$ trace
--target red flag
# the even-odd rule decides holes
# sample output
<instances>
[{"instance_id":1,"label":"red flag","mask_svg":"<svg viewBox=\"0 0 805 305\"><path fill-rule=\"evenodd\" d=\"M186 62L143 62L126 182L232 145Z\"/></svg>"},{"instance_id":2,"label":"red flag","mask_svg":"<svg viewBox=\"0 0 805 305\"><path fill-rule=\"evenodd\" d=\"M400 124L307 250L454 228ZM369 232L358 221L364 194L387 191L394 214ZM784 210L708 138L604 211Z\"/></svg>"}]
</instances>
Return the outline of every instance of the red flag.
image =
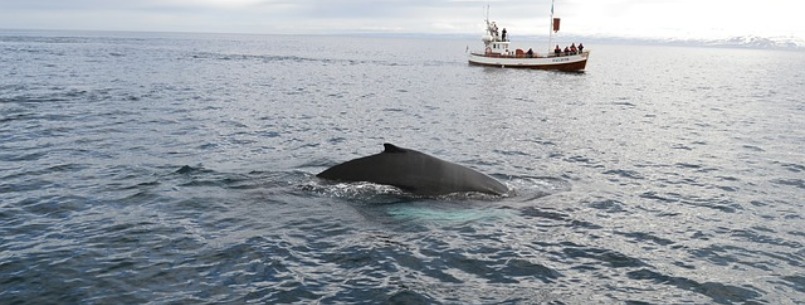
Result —
<instances>
[{"instance_id":1,"label":"red flag","mask_svg":"<svg viewBox=\"0 0 805 305\"><path fill-rule=\"evenodd\" d=\"M553 30L554 32L558 32L560 27L560 18L553 18Z\"/></svg>"}]
</instances>

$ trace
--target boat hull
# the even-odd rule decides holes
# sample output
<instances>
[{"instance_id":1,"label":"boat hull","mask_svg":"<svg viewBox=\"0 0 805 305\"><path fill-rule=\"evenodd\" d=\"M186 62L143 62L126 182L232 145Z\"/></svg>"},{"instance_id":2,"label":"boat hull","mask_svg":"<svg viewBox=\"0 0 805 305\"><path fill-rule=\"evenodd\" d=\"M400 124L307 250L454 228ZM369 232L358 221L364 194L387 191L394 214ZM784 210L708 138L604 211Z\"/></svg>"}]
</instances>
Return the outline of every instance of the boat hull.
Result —
<instances>
[{"instance_id":1,"label":"boat hull","mask_svg":"<svg viewBox=\"0 0 805 305\"><path fill-rule=\"evenodd\" d=\"M473 65L508 68L540 69L541 70L554 70L570 72L575 72L584 71L589 56L589 52L584 52L579 54L554 57L546 57L524 58L496 56L491 56L472 52L469 56L469 63Z\"/></svg>"}]
</instances>

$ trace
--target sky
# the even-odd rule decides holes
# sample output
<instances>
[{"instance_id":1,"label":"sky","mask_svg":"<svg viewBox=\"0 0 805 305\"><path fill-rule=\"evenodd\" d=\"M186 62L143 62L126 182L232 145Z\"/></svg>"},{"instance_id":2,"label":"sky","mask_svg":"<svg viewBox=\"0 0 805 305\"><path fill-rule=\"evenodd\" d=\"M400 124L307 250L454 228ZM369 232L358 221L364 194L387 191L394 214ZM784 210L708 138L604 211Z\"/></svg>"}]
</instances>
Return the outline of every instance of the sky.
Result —
<instances>
[{"instance_id":1,"label":"sky","mask_svg":"<svg viewBox=\"0 0 805 305\"><path fill-rule=\"evenodd\" d=\"M548 35L551 0L282 0L0 0L0 29L110 30L119 31L230 33L293 34L388 33L465 34L482 34L484 27L483 21L487 5L491 8L488 16L512 35ZM714 39L739 36L792 37L805 40L805 19L801 17L805 3L800 0L769 0L757 1L735 0L556 0L555 13L562 21L561 34L635 38L669 38Z\"/></svg>"}]
</instances>

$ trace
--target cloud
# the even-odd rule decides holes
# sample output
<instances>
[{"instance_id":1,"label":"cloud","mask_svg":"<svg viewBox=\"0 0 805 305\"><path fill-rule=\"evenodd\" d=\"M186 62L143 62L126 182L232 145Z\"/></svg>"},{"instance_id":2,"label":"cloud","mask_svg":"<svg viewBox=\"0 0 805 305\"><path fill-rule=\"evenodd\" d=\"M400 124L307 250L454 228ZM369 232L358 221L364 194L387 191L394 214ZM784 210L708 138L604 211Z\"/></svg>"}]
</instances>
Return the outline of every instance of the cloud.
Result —
<instances>
[{"instance_id":1,"label":"cloud","mask_svg":"<svg viewBox=\"0 0 805 305\"><path fill-rule=\"evenodd\" d=\"M0 28L116 30L267 33L343 33L366 32L445 33L480 33L483 29L483 20L487 4L491 6L490 17L515 35L547 35L551 0L537 0L478 1L472 0L165 0L114 1L108 0L3 0L0 4ZM768 0L762 3L721 0L556 0L556 14L563 19L561 33L637 37L673 37L704 38L748 35L805 37L805 19L798 17L799 11L791 0Z\"/></svg>"}]
</instances>

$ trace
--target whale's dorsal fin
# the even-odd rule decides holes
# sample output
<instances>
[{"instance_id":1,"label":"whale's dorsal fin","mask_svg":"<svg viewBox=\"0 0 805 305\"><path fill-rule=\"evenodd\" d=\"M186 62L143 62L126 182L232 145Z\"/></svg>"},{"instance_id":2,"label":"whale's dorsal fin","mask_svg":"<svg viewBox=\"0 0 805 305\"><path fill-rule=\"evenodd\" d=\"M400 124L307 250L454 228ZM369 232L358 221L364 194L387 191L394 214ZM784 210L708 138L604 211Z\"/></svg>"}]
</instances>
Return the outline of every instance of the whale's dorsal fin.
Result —
<instances>
[{"instance_id":1,"label":"whale's dorsal fin","mask_svg":"<svg viewBox=\"0 0 805 305\"><path fill-rule=\"evenodd\" d=\"M384 153L405 153L406 151L406 149L398 147L392 144L388 143L384 143Z\"/></svg>"}]
</instances>

